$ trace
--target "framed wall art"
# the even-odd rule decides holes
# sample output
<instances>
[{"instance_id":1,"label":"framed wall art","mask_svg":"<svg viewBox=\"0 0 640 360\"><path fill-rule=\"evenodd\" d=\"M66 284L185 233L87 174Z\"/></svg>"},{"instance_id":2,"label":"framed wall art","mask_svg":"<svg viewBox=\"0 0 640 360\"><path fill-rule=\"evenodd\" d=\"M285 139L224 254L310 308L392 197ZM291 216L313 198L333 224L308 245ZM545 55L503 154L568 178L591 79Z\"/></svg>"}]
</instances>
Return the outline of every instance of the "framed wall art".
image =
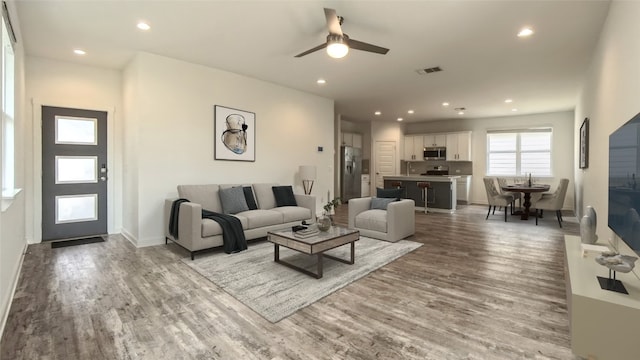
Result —
<instances>
[{"instance_id":1,"label":"framed wall art","mask_svg":"<svg viewBox=\"0 0 640 360\"><path fill-rule=\"evenodd\" d=\"M579 157L579 168L582 169L588 168L589 138L589 119L585 118L580 128L580 134L579 132L580 137L579 152L580 156Z\"/></svg>"},{"instance_id":2,"label":"framed wall art","mask_svg":"<svg viewBox=\"0 0 640 360\"><path fill-rule=\"evenodd\" d=\"M255 113L231 108L218 105L214 105L214 159L219 160L255 161L255 136L256 132L255 121Z\"/></svg>"}]
</instances>

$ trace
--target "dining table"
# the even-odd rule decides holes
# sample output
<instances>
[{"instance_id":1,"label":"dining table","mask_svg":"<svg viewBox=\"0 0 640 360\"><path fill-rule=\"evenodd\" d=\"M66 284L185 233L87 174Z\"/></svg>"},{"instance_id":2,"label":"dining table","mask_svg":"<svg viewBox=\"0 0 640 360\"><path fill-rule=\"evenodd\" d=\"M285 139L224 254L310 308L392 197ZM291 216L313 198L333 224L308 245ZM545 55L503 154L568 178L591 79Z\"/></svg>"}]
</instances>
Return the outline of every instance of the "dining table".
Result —
<instances>
[{"instance_id":1,"label":"dining table","mask_svg":"<svg viewBox=\"0 0 640 360\"><path fill-rule=\"evenodd\" d=\"M549 191L551 185L545 184L530 184L524 183L522 184L512 184L506 185L501 187L502 190L508 192L520 192L524 194L524 210L520 212L521 218L523 220L528 220L530 212L531 202L531 193L544 192ZM518 214L517 212L513 214Z\"/></svg>"}]
</instances>

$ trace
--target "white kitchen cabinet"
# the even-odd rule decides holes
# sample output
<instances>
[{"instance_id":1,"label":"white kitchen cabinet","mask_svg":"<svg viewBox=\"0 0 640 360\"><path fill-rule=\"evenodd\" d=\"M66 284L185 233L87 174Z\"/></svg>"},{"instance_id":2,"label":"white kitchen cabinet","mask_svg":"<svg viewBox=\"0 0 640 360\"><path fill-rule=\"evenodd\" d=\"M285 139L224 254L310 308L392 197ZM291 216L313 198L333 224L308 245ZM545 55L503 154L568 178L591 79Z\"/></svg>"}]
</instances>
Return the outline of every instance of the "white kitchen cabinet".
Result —
<instances>
[{"instance_id":1,"label":"white kitchen cabinet","mask_svg":"<svg viewBox=\"0 0 640 360\"><path fill-rule=\"evenodd\" d=\"M470 194L471 176L461 176L457 181L457 190L456 194L457 198L456 200L463 203L468 204L469 202Z\"/></svg>"},{"instance_id":2,"label":"white kitchen cabinet","mask_svg":"<svg viewBox=\"0 0 640 360\"><path fill-rule=\"evenodd\" d=\"M404 137L404 147L403 160L408 161L424 161L423 154L424 146L423 139L423 135L408 135Z\"/></svg>"},{"instance_id":3,"label":"white kitchen cabinet","mask_svg":"<svg viewBox=\"0 0 640 360\"><path fill-rule=\"evenodd\" d=\"M425 147L444 147L446 146L447 138L447 134L427 134L423 136L423 142Z\"/></svg>"},{"instance_id":4,"label":"white kitchen cabinet","mask_svg":"<svg viewBox=\"0 0 640 360\"><path fill-rule=\"evenodd\" d=\"M350 146L356 148L362 148L362 135L357 133L342 132L341 136L342 136L341 146Z\"/></svg>"},{"instance_id":5,"label":"white kitchen cabinet","mask_svg":"<svg viewBox=\"0 0 640 360\"><path fill-rule=\"evenodd\" d=\"M450 133L446 135L446 146L447 150L446 155L448 161L471 161L471 132L461 132L459 133Z\"/></svg>"}]
</instances>

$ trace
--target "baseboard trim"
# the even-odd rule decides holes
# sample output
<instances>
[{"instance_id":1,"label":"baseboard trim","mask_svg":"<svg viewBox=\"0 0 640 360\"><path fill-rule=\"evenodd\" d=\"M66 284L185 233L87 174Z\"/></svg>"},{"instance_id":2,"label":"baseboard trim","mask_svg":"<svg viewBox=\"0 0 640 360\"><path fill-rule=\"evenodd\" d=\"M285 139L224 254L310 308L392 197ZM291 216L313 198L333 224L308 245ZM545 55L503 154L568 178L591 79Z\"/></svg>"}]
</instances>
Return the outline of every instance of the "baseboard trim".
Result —
<instances>
[{"instance_id":1,"label":"baseboard trim","mask_svg":"<svg viewBox=\"0 0 640 360\"><path fill-rule=\"evenodd\" d=\"M14 271L14 276L12 281L11 290L8 295L7 306L3 310L2 316L2 320L0 324L0 339L4 332L4 331L15 293L20 275L26 252L29 244L25 243L20 257L20 261L18 262L17 267Z\"/></svg>"},{"instance_id":2,"label":"baseboard trim","mask_svg":"<svg viewBox=\"0 0 640 360\"><path fill-rule=\"evenodd\" d=\"M165 244L165 240L164 237L160 238L152 238L141 240L137 238L130 233L124 229L121 230L121 235L127 239L130 242L137 248L152 246L161 245Z\"/></svg>"}]
</instances>

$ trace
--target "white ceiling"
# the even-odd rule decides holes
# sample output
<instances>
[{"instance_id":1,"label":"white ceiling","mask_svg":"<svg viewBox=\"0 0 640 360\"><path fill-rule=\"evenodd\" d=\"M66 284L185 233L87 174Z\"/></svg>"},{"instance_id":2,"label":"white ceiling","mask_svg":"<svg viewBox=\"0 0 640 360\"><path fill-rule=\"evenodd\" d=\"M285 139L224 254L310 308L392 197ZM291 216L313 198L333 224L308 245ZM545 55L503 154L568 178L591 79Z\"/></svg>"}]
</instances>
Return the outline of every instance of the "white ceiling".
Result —
<instances>
[{"instance_id":1,"label":"white ceiling","mask_svg":"<svg viewBox=\"0 0 640 360\"><path fill-rule=\"evenodd\" d=\"M373 111L382 110L381 119L392 121L401 116L407 121L459 118L453 107L467 107L465 117L474 118L548 112L573 109L586 71L608 11L609 1L314 1L167 1L101 1L19 0L17 6L21 34L27 55L57 59L122 70L136 51L145 51L250 76L336 100L336 111L348 120L365 121L374 119ZM387 56L352 50L344 59L330 59L323 50L297 59L294 55L323 43L327 34L323 7L333 8L345 19L342 29L352 38L391 49ZM532 26L536 32L531 38L517 38L516 34L522 26ZM444 71L420 76L415 70L439 65ZM147 32L137 30L136 22L146 20L153 27ZM80 57L72 54L74 47L87 50L87 55ZM328 84L321 86L315 84L318 78L325 78ZM451 103L450 108L441 107L443 100ZM505 98L513 98L513 104L504 104ZM407 115L409 109L415 110L415 114Z\"/></svg>"}]
</instances>

